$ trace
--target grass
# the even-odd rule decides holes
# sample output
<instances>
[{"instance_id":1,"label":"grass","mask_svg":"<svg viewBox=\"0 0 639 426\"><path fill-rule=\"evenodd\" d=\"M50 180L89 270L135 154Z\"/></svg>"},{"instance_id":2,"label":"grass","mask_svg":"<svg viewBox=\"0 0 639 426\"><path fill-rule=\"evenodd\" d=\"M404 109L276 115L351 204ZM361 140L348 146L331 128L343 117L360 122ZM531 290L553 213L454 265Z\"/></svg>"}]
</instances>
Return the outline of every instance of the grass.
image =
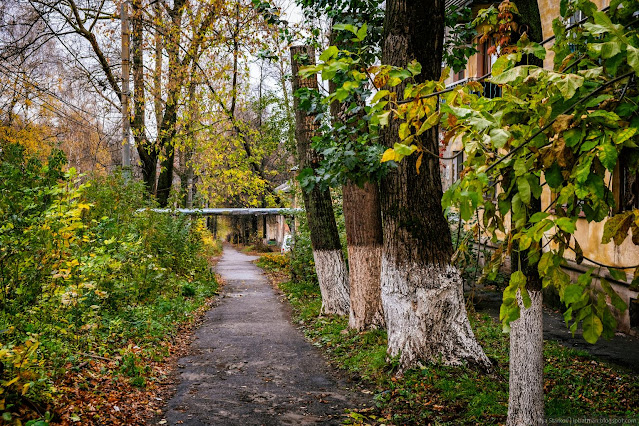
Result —
<instances>
[{"instance_id":1,"label":"grass","mask_svg":"<svg viewBox=\"0 0 639 426\"><path fill-rule=\"evenodd\" d=\"M508 396L508 336L502 333L500 324L490 316L469 312L471 323L477 338L494 365L494 372L485 374L469 368L428 365L408 371L401 377L395 377L396 364L386 359L386 332L378 330L359 333L348 329L346 318L319 315L321 300L318 287L311 284L285 281L278 283L294 310L295 320L302 323L307 337L324 350L333 364L351 375L360 379L363 385L374 388L375 409L361 412L351 411L349 419L350 424L395 424L400 425L435 424L502 424L506 420ZM639 418L639 385L634 374L599 361L585 352L565 348L554 342L544 342L546 418ZM279 272L281 278L282 261L263 258L258 261L260 267Z\"/></svg>"}]
</instances>

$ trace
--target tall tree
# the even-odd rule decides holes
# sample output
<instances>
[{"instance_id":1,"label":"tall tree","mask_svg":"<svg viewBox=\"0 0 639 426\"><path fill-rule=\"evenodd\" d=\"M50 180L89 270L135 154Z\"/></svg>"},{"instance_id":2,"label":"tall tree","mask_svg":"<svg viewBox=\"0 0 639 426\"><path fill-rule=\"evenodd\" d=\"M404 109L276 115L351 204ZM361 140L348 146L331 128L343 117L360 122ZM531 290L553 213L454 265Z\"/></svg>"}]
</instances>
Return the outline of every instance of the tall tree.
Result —
<instances>
[{"instance_id":1,"label":"tall tree","mask_svg":"<svg viewBox=\"0 0 639 426\"><path fill-rule=\"evenodd\" d=\"M349 320L349 327L358 330L383 327L385 323L381 297L381 261L383 236L378 183L370 176L358 176L360 183L347 178L342 187L342 196L349 265L350 307ZM333 124L333 135L337 136L338 142L357 139L359 133L370 131L365 125L357 132L353 131L353 122L363 120L365 100L358 91L342 102L335 100L329 105ZM341 50L356 48L348 41L352 36L351 32L333 30L329 38L330 44ZM357 10L356 5L351 5L350 13L333 18L333 25L343 23L352 23L354 15ZM340 76L336 75L329 83L329 90L333 95L341 85Z\"/></svg>"},{"instance_id":2,"label":"tall tree","mask_svg":"<svg viewBox=\"0 0 639 426\"><path fill-rule=\"evenodd\" d=\"M348 315L350 307L348 279L348 275L334 215L330 191L316 185L312 190L302 192L310 230L314 257L322 298L322 312L328 314ZM315 115L309 114L300 107L300 97L295 95L294 105L296 120L296 140L301 172L307 169L314 169L319 165L320 157L316 151L311 148L311 141L317 131L319 126L315 119ZM303 79L299 74L300 66L315 62L315 52L313 48L308 46L293 46L291 50L292 72L293 77L292 82L293 91L298 95L298 89L307 89L317 92L318 86L316 75Z\"/></svg>"},{"instance_id":3,"label":"tall tree","mask_svg":"<svg viewBox=\"0 0 639 426\"><path fill-rule=\"evenodd\" d=\"M517 295L517 302L520 307L520 318L510 323L509 396L507 425L538 425L545 423L544 409L543 372L544 361L543 354L543 304L542 281L538 271L538 258L529 250L518 250L520 244L516 240L511 258L512 273L522 273L526 278L528 294L531 301L529 308L525 306L520 291ZM519 12L518 21L520 34L525 32L530 40L541 43L543 37L540 14L536 0L514 0ZM534 214L542 211L541 196L533 194L526 216L526 221ZM543 66L543 61L531 54L522 57L522 65L530 65ZM515 33L510 44L516 44L519 35ZM507 9L501 13L511 13ZM511 180L516 178L512 175Z\"/></svg>"},{"instance_id":4,"label":"tall tree","mask_svg":"<svg viewBox=\"0 0 639 426\"><path fill-rule=\"evenodd\" d=\"M490 363L474 336L466 313L463 295L463 286L459 271L451 265L452 243L449 227L441 208L442 190L438 159L428 156L419 170L415 156L409 156L382 180L380 189L384 235L381 278L382 296L388 332L388 352L390 356L398 356L402 369L411 366L422 360L458 365L466 362L488 368ZM444 31L444 0L414 2L406 0L388 0L386 6L381 63L405 68L414 59L422 65L422 73L416 76L417 83L440 79ZM399 140L399 120L392 120L382 133L383 143L390 148ZM438 134L436 126L420 135L421 145L432 152L438 152ZM389 88L401 99L406 83Z\"/></svg>"}]
</instances>

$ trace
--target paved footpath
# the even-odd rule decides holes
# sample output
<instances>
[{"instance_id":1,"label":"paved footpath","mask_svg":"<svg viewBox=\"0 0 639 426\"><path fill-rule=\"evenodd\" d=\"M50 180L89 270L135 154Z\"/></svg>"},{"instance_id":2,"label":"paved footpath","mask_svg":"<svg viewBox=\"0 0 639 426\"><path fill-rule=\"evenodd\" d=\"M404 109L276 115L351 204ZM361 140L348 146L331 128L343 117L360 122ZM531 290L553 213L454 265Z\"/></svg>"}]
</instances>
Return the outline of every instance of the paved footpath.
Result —
<instances>
[{"instance_id":1,"label":"paved footpath","mask_svg":"<svg viewBox=\"0 0 639 426\"><path fill-rule=\"evenodd\" d=\"M287 306L281 301L260 269L251 262L256 258L243 254L225 245L223 256L216 268L226 283L220 303L207 313L204 322L196 332L189 355L179 360L178 383L176 394L168 403L165 419L169 425L302 425L316 424L339 425L346 408L355 408L371 402L360 393L348 390L345 382L338 380L317 349L305 339L302 333L291 324Z\"/></svg>"}]
</instances>

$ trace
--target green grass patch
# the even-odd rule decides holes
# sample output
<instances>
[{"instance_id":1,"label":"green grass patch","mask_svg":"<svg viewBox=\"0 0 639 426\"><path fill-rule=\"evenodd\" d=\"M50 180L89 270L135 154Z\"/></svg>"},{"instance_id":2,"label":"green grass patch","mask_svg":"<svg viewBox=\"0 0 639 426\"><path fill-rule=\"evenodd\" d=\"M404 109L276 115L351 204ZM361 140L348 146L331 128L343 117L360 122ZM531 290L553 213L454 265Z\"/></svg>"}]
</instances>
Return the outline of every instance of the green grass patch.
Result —
<instances>
[{"instance_id":1,"label":"green grass patch","mask_svg":"<svg viewBox=\"0 0 639 426\"><path fill-rule=\"evenodd\" d=\"M385 424L408 425L439 424L502 424L506 420L508 396L508 336L502 333L500 323L487 315L469 313L474 332L489 358L493 361L494 370L486 375L470 368L435 365L425 365L420 368L407 371L402 377L395 377L396 364L386 359L386 333L382 329L359 333L348 329L346 318L319 315L321 304L319 289L314 283L296 283L288 281L279 285L293 307L295 320L303 324L307 337L324 350L335 366L361 379L363 384L374 389L375 410L350 413L350 424ZM545 342L544 354L546 362L545 373L546 417L582 417L594 418L609 417L636 418L639 412L639 384L633 374L601 362L584 352L572 350L553 342ZM275 268L269 261L262 261L260 265L269 269Z\"/></svg>"}]
</instances>

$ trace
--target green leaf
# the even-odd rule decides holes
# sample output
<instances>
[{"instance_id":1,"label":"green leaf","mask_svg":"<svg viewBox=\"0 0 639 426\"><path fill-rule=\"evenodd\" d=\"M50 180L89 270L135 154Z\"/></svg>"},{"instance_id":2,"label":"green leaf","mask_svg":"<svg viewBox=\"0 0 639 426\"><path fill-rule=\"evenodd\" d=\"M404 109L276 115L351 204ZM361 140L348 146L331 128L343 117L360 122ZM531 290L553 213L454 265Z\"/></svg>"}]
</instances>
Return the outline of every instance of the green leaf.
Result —
<instances>
[{"instance_id":1,"label":"green leaf","mask_svg":"<svg viewBox=\"0 0 639 426\"><path fill-rule=\"evenodd\" d=\"M537 212L531 216L529 221L532 223L536 223L548 217L549 215L549 213L543 212Z\"/></svg>"},{"instance_id":2,"label":"green leaf","mask_svg":"<svg viewBox=\"0 0 639 426\"><path fill-rule=\"evenodd\" d=\"M584 289L583 287L577 284L572 284L567 286L564 290L564 301L566 305L569 305L577 302L581 299L583 295Z\"/></svg>"},{"instance_id":3,"label":"green leaf","mask_svg":"<svg viewBox=\"0 0 639 426\"><path fill-rule=\"evenodd\" d=\"M551 167L544 172L545 179L548 184L551 188L555 189L560 187L564 180L561 168L556 161L554 162Z\"/></svg>"},{"instance_id":4,"label":"green leaf","mask_svg":"<svg viewBox=\"0 0 639 426\"><path fill-rule=\"evenodd\" d=\"M367 33L367 24L365 23L363 23L362 27L355 33L356 37L359 41L363 41L366 37Z\"/></svg>"},{"instance_id":5,"label":"green leaf","mask_svg":"<svg viewBox=\"0 0 639 426\"><path fill-rule=\"evenodd\" d=\"M564 138L566 146L573 147L580 143L583 137L583 132L581 128L573 128L567 130L562 134Z\"/></svg>"},{"instance_id":6,"label":"green leaf","mask_svg":"<svg viewBox=\"0 0 639 426\"><path fill-rule=\"evenodd\" d=\"M583 328L583 337L587 342L592 344L596 343L600 336L603 330L603 325L599 317L592 313L585 318L584 318L582 326Z\"/></svg>"},{"instance_id":7,"label":"green leaf","mask_svg":"<svg viewBox=\"0 0 639 426\"><path fill-rule=\"evenodd\" d=\"M339 49L335 46L330 46L320 55L319 59L324 62L325 62L332 58L336 57L339 51Z\"/></svg>"},{"instance_id":8,"label":"green leaf","mask_svg":"<svg viewBox=\"0 0 639 426\"><path fill-rule=\"evenodd\" d=\"M608 270L613 279L618 280L616 281L621 281L625 282L626 280L626 273L622 270L614 268L608 268Z\"/></svg>"},{"instance_id":9,"label":"green leaf","mask_svg":"<svg viewBox=\"0 0 639 426\"><path fill-rule=\"evenodd\" d=\"M516 176L521 176L527 173L528 169L526 165L526 161L525 157L520 157L515 160L513 167Z\"/></svg>"},{"instance_id":10,"label":"green leaf","mask_svg":"<svg viewBox=\"0 0 639 426\"><path fill-rule=\"evenodd\" d=\"M520 176L517 180L517 186L519 195L522 202L526 204L529 204L531 200L531 188L529 183L525 176Z\"/></svg>"},{"instance_id":11,"label":"green leaf","mask_svg":"<svg viewBox=\"0 0 639 426\"><path fill-rule=\"evenodd\" d=\"M565 99L569 99L573 97L578 89L582 86L585 80L582 76L575 74L567 74L564 78L557 80L556 84L560 92Z\"/></svg>"},{"instance_id":12,"label":"green leaf","mask_svg":"<svg viewBox=\"0 0 639 426\"><path fill-rule=\"evenodd\" d=\"M613 137L615 144L621 144L631 138L636 134L638 129L634 127L628 127L614 134Z\"/></svg>"},{"instance_id":13,"label":"green leaf","mask_svg":"<svg viewBox=\"0 0 639 426\"><path fill-rule=\"evenodd\" d=\"M391 113L391 111L386 111L378 115L379 125L383 127L387 126L389 122L389 117Z\"/></svg>"},{"instance_id":14,"label":"green leaf","mask_svg":"<svg viewBox=\"0 0 639 426\"><path fill-rule=\"evenodd\" d=\"M605 168L612 172L616 168L618 154L617 150L615 146L609 143L605 143L604 145L600 147L600 150L598 154L599 159Z\"/></svg>"},{"instance_id":15,"label":"green leaf","mask_svg":"<svg viewBox=\"0 0 639 426\"><path fill-rule=\"evenodd\" d=\"M601 57L605 59L609 59L618 54L621 53L621 45L619 41L615 40L616 41L612 41L601 43Z\"/></svg>"},{"instance_id":16,"label":"green leaf","mask_svg":"<svg viewBox=\"0 0 639 426\"><path fill-rule=\"evenodd\" d=\"M501 56L496 60L491 69L493 77L498 76L504 72L507 69L514 65L516 61L514 55L505 55Z\"/></svg>"},{"instance_id":17,"label":"green leaf","mask_svg":"<svg viewBox=\"0 0 639 426\"><path fill-rule=\"evenodd\" d=\"M628 307L626 303L614 290L610 284L607 280L601 279L601 285L604 291L610 298L612 305L620 312L624 312ZM623 279L625 282L625 273Z\"/></svg>"},{"instance_id":18,"label":"green leaf","mask_svg":"<svg viewBox=\"0 0 639 426\"><path fill-rule=\"evenodd\" d=\"M438 124L439 124L440 118L440 113L436 111L427 118L422 124L420 128L416 133L416 135L420 135L424 133L426 130L430 129Z\"/></svg>"},{"instance_id":19,"label":"green leaf","mask_svg":"<svg viewBox=\"0 0 639 426\"><path fill-rule=\"evenodd\" d=\"M331 27L335 30L344 31L348 31L354 34L358 33L357 32L357 28L353 25L347 24L336 24Z\"/></svg>"},{"instance_id":20,"label":"green leaf","mask_svg":"<svg viewBox=\"0 0 639 426\"><path fill-rule=\"evenodd\" d=\"M468 108L464 108L456 107L447 104L443 104L442 109L447 112L451 113L457 117L457 118L462 119L468 118L473 112L473 110Z\"/></svg>"},{"instance_id":21,"label":"green leaf","mask_svg":"<svg viewBox=\"0 0 639 426\"><path fill-rule=\"evenodd\" d=\"M414 76L415 76L421 73L422 69L422 67L420 63L414 60L407 65L407 70Z\"/></svg>"},{"instance_id":22,"label":"green leaf","mask_svg":"<svg viewBox=\"0 0 639 426\"><path fill-rule=\"evenodd\" d=\"M405 156L412 154L417 148L415 145L408 146L404 144L396 143L395 143L393 148L396 153Z\"/></svg>"},{"instance_id":23,"label":"green leaf","mask_svg":"<svg viewBox=\"0 0 639 426\"><path fill-rule=\"evenodd\" d=\"M527 250L530 246L532 242L532 240L528 235L524 234L523 233L519 240L519 250Z\"/></svg>"},{"instance_id":24,"label":"green leaf","mask_svg":"<svg viewBox=\"0 0 639 426\"><path fill-rule=\"evenodd\" d=\"M522 271L519 270L512 273L510 279L510 286L513 286L519 288L525 286L526 282L526 277Z\"/></svg>"},{"instance_id":25,"label":"green leaf","mask_svg":"<svg viewBox=\"0 0 639 426\"><path fill-rule=\"evenodd\" d=\"M582 158L576 169L576 176L577 182L582 183L586 182L590 173L592 163L592 159L591 155L586 157Z\"/></svg>"},{"instance_id":26,"label":"green leaf","mask_svg":"<svg viewBox=\"0 0 639 426\"><path fill-rule=\"evenodd\" d=\"M526 288L521 286L520 291L520 292L522 299L523 304L525 309L529 309L532 305L532 301L528 292Z\"/></svg>"},{"instance_id":27,"label":"green leaf","mask_svg":"<svg viewBox=\"0 0 639 426\"><path fill-rule=\"evenodd\" d=\"M490 139L491 137L491 142L494 147L498 149L502 148L508 141L512 135L508 131L500 128L495 128L497 129L492 129L489 133Z\"/></svg>"},{"instance_id":28,"label":"green leaf","mask_svg":"<svg viewBox=\"0 0 639 426\"><path fill-rule=\"evenodd\" d=\"M627 59L628 63L634 70L637 75L639 75L639 48L637 48L629 44L627 46Z\"/></svg>"},{"instance_id":29,"label":"green leaf","mask_svg":"<svg viewBox=\"0 0 639 426\"><path fill-rule=\"evenodd\" d=\"M528 76L529 70L533 66L518 66L507 70L497 75L492 75L490 81L495 84L507 84L512 83L518 80L522 80Z\"/></svg>"},{"instance_id":30,"label":"green leaf","mask_svg":"<svg viewBox=\"0 0 639 426\"><path fill-rule=\"evenodd\" d=\"M603 34L609 32L609 29L604 26L587 22L583 24L583 26L590 34L594 35L598 35Z\"/></svg>"},{"instance_id":31,"label":"green leaf","mask_svg":"<svg viewBox=\"0 0 639 426\"><path fill-rule=\"evenodd\" d=\"M576 220L573 221L573 219L567 217L558 218L555 222L557 226L558 227L562 230L566 232L571 234L575 232L576 228Z\"/></svg>"},{"instance_id":32,"label":"green leaf","mask_svg":"<svg viewBox=\"0 0 639 426\"><path fill-rule=\"evenodd\" d=\"M399 131L398 132L400 140L403 140L407 138L410 134L410 130L409 123L400 123Z\"/></svg>"}]
</instances>

